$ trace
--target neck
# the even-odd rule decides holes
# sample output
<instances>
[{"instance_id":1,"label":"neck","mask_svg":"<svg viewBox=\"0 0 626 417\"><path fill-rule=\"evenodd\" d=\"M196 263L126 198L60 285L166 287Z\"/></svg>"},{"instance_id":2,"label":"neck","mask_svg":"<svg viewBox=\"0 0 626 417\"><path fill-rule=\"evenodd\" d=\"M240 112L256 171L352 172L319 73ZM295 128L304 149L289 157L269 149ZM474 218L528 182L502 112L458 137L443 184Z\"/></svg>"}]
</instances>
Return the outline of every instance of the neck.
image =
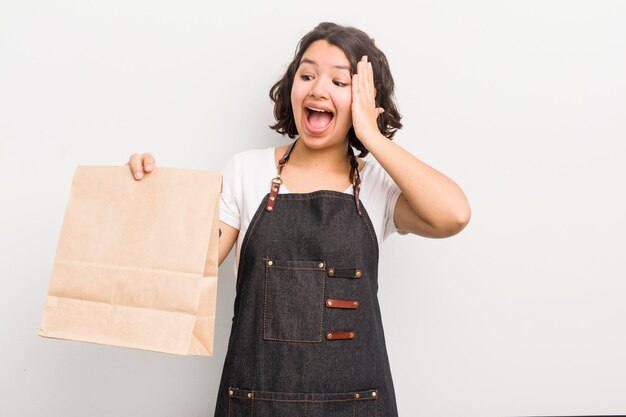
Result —
<instances>
[{"instance_id":1,"label":"neck","mask_svg":"<svg viewBox=\"0 0 626 417\"><path fill-rule=\"evenodd\" d=\"M298 139L298 143L294 147L290 157L290 163L299 166L307 168L320 168L326 170L341 170L349 162L348 145L347 141L341 143L335 146L319 149L309 148L304 141Z\"/></svg>"}]
</instances>

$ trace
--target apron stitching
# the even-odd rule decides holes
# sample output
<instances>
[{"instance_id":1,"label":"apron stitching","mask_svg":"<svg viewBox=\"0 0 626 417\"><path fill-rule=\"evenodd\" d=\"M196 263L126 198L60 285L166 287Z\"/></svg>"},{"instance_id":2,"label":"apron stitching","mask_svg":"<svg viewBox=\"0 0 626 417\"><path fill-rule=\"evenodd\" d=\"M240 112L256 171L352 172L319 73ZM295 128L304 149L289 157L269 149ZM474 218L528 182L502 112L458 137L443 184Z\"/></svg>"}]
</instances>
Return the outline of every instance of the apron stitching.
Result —
<instances>
[{"instance_id":1,"label":"apron stitching","mask_svg":"<svg viewBox=\"0 0 626 417\"><path fill-rule=\"evenodd\" d=\"M286 269L305 270L320 271L320 268L316 268L298 267L280 266L275 266L275 265L270 268L274 269ZM265 268L268 269L270 269L269 268Z\"/></svg>"},{"instance_id":2,"label":"apron stitching","mask_svg":"<svg viewBox=\"0 0 626 417\"><path fill-rule=\"evenodd\" d=\"M264 293L263 312L263 339L266 340L288 342L300 342L317 343L322 342L323 324L323 315L325 309L321 308L320 319L320 327L319 340L308 340L286 339L273 338L266 335L266 321L267 299L268 277L268 269L270 268L265 267ZM322 276L322 305L324 304L325 288L325 280ZM283 267L285 269L303 269L314 270L319 271L319 268L305 268ZM282 268L280 267L274 266L271 268Z\"/></svg>"},{"instance_id":3,"label":"apron stitching","mask_svg":"<svg viewBox=\"0 0 626 417\"><path fill-rule=\"evenodd\" d=\"M304 200L308 200L317 198L321 196L328 198L340 199L342 200L351 201L352 199L348 197L348 198L340 196L335 195L331 195L320 193L319 195L311 196L304 196L284 194L280 195L281 199L286 200L297 200L295 201ZM317 193L321 191L331 191L333 190L319 190L312 193ZM339 193L338 191L332 191L335 192Z\"/></svg>"},{"instance_id":4,"label":"apron stitching","mask_svg":"<svg viewBox=\"0 0 626 417\"><path fill-rule=\"evenodd\" d=\"M308 406L307 408L308 402L308 395L305 395L304 412L304 417L307 417L308 413Z\"/></svg>"},{"instance_id":5,"label":"apron stitching","mask_svg":"<svg viewBox=\"0 0 626 417\"><path fill-rule=\"evenodd\" d=\"M305 340L285 339L281 339L269 337L264 337L264 341L265 340L280 342L290 342L309 343L318 343L322 342L322 339L316 340Z\"/></svg>"},{"instance_id":6,"label":"apron stitching","mask_svg":"<svg viewBox=\"0 0 626 417\"><path fill-rule=\"evenodd\" d=\"M319 400L309 399L292 400L282 399L278 399L259 397L255 396L253 399L243 396L236 396L236 395L231 398L233 398L251 401L269 401L273 402L294 403L322 403L345 402L370 401L376 401L376 398L362 398L354 399L356 398L340 399Z\"/></svg>"},{"instance_id":7,"label":"apron stitching","mask_svg":"<svg viewBox=\"0 0 626 417\"><path fill-rule=\"evenodd\" d=\"M375 401L374 405L375 411L375 417L378 417L378 402L379 401ZM378 397L375 397L375 400L377 400Z\"/></svg>"},{"instance_id":8,"label":"apron stitching","mask_svg":"<svg viewBox=\"0 0 626 417\"><path fill-rule=\"evenodd\" d=\"M364 216L360 218L364 220L363 221L368 229L373 240L376 244L377 249L378 247L378 242L375 236L375 234L368 222L365 220L365 216Z\"/></svg>"},{"instance_id":9,"label":"apron stitching","mask_svg":"<svg viewBox=\"0 0 626 417\"><path fill-rule=\"evenodd\" d=\"M264 285L265 283L264 291L264 295L263 316L263 337L266 338L266 313L267 291L268 283L267 285L268 277L268 269L269 268L265 267L265 278Z\"/></svg>"},{"instance_id":10,"label":"apron stitching","mask_svg":"<svg viewBox=\"0 0 626 417\"><path fill-rule=\"evenodd\" d=\"M325 291L325 284L326 280L324 274L322 277L322 300L321 298L322 307L320 317L320 340L322 339L323 329L324 308L323 305L324 305Z\"/></svg>"}]
</instances>

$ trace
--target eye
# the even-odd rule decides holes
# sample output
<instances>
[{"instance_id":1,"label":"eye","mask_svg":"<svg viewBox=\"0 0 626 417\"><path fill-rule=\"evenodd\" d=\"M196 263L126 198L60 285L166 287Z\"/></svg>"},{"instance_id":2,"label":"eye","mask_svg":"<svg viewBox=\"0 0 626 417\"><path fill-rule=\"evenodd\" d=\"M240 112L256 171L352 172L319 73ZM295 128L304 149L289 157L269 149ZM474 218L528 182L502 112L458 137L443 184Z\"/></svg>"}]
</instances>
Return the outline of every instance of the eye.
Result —
<instances>
[{"instance_id":1,"label":"eye","mask_svg":"<svg viewBox=\"0 0 626 417\"><path fill-rule=\"evenodd\" d=\"M313 76L312 75L308 75L304 74L306 75L302 75L301 74L300 79L304 81L308 81L313 79Z\"/></svg>"},{"instance_id":2,"label":"eye","mask_svg":"<svg viewBox=\"0 0 626 417\"><path fill-rule=\"evenodd\" d=\"M334 81L334 84L338 86L339 87L344 87L348 85L349 84L339 81Z\"/></svg>"}]
</instances>

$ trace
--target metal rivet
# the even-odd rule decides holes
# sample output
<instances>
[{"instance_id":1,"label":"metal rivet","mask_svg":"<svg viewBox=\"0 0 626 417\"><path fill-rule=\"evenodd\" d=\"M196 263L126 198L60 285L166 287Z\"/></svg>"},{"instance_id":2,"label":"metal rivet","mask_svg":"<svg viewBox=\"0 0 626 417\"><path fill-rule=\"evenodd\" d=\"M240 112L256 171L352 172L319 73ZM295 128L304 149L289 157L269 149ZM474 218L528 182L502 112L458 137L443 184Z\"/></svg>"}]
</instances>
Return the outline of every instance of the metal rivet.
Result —
<instances>
[{"instance_id":1,"label":"metal rivet","mask_svg":"<svg viewBox=\"0 0 626 417\"><path fill-rule=\"evenodd\" d=\"M229 395L232 396L234 395L234 391L232 390L233 389L229 390Z\"/></svg>"},{"instance_id":2,"label":"metal rivet","mask_svg":"<svg viewBox=\"0 0 626 417\"><path fill-rule=\"evenodd\" d=\"M360 394L359 393L355 393L355 398L358 398L356 399L360 398Z\"/></svg>"},{"instance_id":3,"label":"metal rivet","mask_svg":"<svg viewBox=\"0 0 626 417\"><path fill-rule=\"evenodd\" d=\"M270 200L274 201L275 199L275 197L274 196L270 196Z\"/></svg>"},{"instance_id":4,"label":"metal rivet","mask_svg":"<svg viewBox=\"0 0 626 417\"><path fill-rule=\"evenodd\" d=\"M377 395L376 391L373 391L372 394L373 398L374 397Z\"/></svg>"},{"instance_id":5,"label":"metal rivet","mask_svg":"<svg viewBox=\"0 0 626 417\"><path fill-rule=\"evenodd\" d=\"M349 335L350 338L354 338L354 333L352 332L350 332Z\"/></svg>"},{"instance_id":6,"label":"metal rivet","mask_svg":"<svg viewBox=\"0 0 626 417\"><path fill-rule=\"evenodd\" d=\"M266 209L270 211L274 208L271 206L270 206Z\"/></svg>"},{"instance_id":7,"label":"metal rivet","mask_svg":"<svg viewBox=\"0 0 626 417\"><path fill-rule=\"evenodd\" d=\"M277 192L279 190L275 187L273 187L272 190L273 192Z\"/></svg>"},{"instance_id":8,"label":"metal rivet","mask_svg":"<svg viewBox=\"0 0 626 417\"><path fill-rule=\"evenodd\" d=\"M327 306L330 306L328 307L332 306L332 301L331 300L327 300L327 303L326 301Z\"/></svg>"},{"instance_id":9,"label":"metal rivet","mask_svg":"<svg viewBox=\"0 0 626 417\"><path fill-rule=\"evenodd\" d=\"M329 276L334 276L335 271L334 268L329 268L328 273Z\"/></svg>"},{"instance_id":10,"label":"metal rivet","mask_svg":"<svg viewBox=\"0 0 626 417\"><path fill-rule=\"evenodd\" d=\"M253 398L253 393L248 393L247 396L249 398Z\"/></svg>"},{"instance_id":11,"label":"metal rivet","mask_svg":"<svg viewBox=\"0 0 626 417\"><path fill-rule=\"evenodd\" d=\"M358 278L360 278L362 274L361 270L357 270L355 276Z\"/></svg>"},{"instance_id":12,"label":"metal rivet","mask_svg":"<svg viewBox=\"0 0 626 417\"><path fill-rule=\"evenodd\" d=\"M319 265L320 268L323 268L324 267L324 263L322 262L320 262Z\"/></svg>"},{"instance_id":13,"label":"metal rivet","mask_svg":"<svg viewBox=\"0 0 626 417\"><path fill-rule=\"evenodd\" d=\"M356 300L353 304L355 308L358 307L358 303Z\"/></svg>"},{"instance_id":14,"label":"metal rivet","mask_svg":"<svg viewBox=\"0 0 626 417\"><path fill-rule=\"evenodd\" d=\"M273 264L273 261L270 260L266 263L270 266L274 265Z\"/></svg>"},{"instance_id":15,"label":"metal rivet","mask_svg":"<svg viewBox=\"0 0 626 417\"><path fill-rule=\"evenodd\" d=\"M332 339L333 336L332 333L328 333L326 337L328 338L326 339L330 339L328 340Z\"/></svg>"}]
</instances>

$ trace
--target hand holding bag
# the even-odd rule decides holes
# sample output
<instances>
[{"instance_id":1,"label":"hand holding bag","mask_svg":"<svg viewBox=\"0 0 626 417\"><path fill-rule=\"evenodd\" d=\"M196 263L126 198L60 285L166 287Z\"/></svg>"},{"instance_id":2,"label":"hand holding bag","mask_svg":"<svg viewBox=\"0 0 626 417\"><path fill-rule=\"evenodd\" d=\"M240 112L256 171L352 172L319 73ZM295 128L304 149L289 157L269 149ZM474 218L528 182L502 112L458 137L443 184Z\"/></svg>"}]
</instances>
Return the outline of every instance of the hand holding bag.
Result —
<instances>
[{"instance_id":1,"label":"hand holding bag","mask_svg":"<svg viewBox=\"0 0 626 417\"><path fill-rule=\"evenodd\" d=\"M183 355L212 355L217 287L219 228L219 206L222 178L220 173L160 167L140 181L135 180L127 166L79 166L75 173L54 261L39 336L82 341Z\"/></svg>"}]
</instances>

